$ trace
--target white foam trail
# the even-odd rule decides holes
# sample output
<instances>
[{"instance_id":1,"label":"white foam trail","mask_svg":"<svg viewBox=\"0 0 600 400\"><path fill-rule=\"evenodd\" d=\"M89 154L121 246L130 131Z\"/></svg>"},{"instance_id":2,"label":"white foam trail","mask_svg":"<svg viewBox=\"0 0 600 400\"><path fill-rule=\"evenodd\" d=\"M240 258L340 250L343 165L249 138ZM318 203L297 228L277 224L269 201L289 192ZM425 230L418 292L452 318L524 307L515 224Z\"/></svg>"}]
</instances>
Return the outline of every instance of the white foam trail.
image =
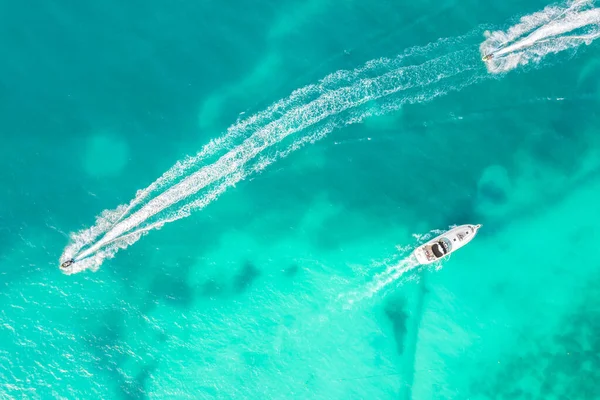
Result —
<instances>
[{"instance_id":1,"label":"white foam trail","mask_svg":"<svg viewBox=\"0 0 600 400\"><path fill-rule=\"evenodd\" d=\"M359 291L354 291L340 297L346 300L348 306L351 306L356 303L366 299L371 298L394 282L398 284L403 276L421 266L418 262L415 256L411 253L409 256L389 266L383 271L379 273L367 284L363 290Z\"/></svg>"},{"instance_id":2,"label":"white foam trail","mask_svg":"<svg viewBox=\"0 0 600 400\"><path fill-rule=\"evenodd\" d=\"M476 63L465 61L469 52L459 51L424 62L423 64L401 67L373 78L362 78L348 86L326 92L313 101L291 109L280 118L263 126L236 147L230 150L215 162L204 166L171 186L167 186L164 191L143 204L124 219L118 218L108 230L105 226L113 221L108 217L101 221L103 225L98 228L93 227L79 236L75 235L75 244L66 250L63 259L72 257L79 261L98 253L103 257L113 255L109 251L100 252L107 244L117 248L130 244L131 240L121 241L124 236L137 240L141 236L129 233L160 212L187 199L216 182L229 176L234 176L251 161L266 149L283 140L288 136L319 124L329 117L338 115L371 101L400 92L415 89L417 93L399 100L399 104L436 96L445 92L444 86L434 86L440 82L476 68ZM145 191L149 193L166 181L161 178ZM90 240L93 236L102 231L106 231L103 237L93 244ZM341 121L336 120L323 130L329 131L340 125ZM228 187L243 178L228 179ZM434 85L429 94L425 88ZM129 206L121 215L128 214ZM353 123L358 120L354 118L347 123ZM88 244L87 250L79 251ZM156 225L161 226L165 223L161 222Z\"/></svg>"},{"instance_id":3,"label":"white foam trail","mask_svg":"<svg viewBox=\"0 0 600 400\"><path fill-rule=\"evenodd\" d=\"M183 209L178 212L165 218L134 231L113 239L101 248L95 251L91 257L82 257L70 267L62 270L65 274L71 274L90 269L94 271L98 269L105 259L109 259L113 257L119 249L123 249L134 243L138 240L146 233L152 230L161 228L164 224L169 223L188 216L190 210ZM200 199L193 203L194 208L201 209L217 198L221 194L231 185L243 179L243 171L233 175L227 180L217 186ZM65 250L61 262L70 258L76 258L75 254L68 253L69 250Z\"/></svg>"},{"instance_id":4,"label":"white foam trail","mask_svg":"<svg viewBox=\"0 0 600 400\"><path fill-rule=\"evenodd\" d=\"M397 285L401 284L407 280L413 279L414 275L408 273L414 270L426 267L418 262L414 253L415 245L409 245L405 246L399 246L400 253L383 261L375 266L384 266L385 270L376 274L370 282L361 290L352 292L339 296L339 299L345 301L347 306L351 306L356 303L366 299L371 298L393 283ZM443 234L446 231L434 229L424 234L415 234L411 235L419 242L417 246L428 241L433 237ZM441 268L441 262L433 264L437 269ZM408 256L403 256L408 252ZM450 226L451 229L456 226ZM399 256L403 258L398 260Z\"/></svg>"},{"instance_id":5,"label":"white foam trail","mask_svg":"<svg viewBox=\"0 0 600 400\"><path fill-rule=\"evenodd\" d=\"M393 68L398 68L410 57L421 56L441 47L458 45L468 39L471 34L455 38L443 38L426 46L409 48L393 59L381 58L369 61L363 67L352 70L339 70L325 77L315 84L311 84L294 91L288 97L278 101L266 109L236 123L228 128L225 135L211 140L199 153L191 157L186 157L183 161L179 161L158 179L146 188L137 192L135 197L127 206L123 206L114 213L118 215L116 219L117 223L151 194L171 184L186 173L200 162L216 154L224 149L230 148L239 138L250 131L283 115L292 108L303 104L327 92L344 86L368 74L377 74L381 68L388 71Z\"/></svg>"},{"instance_id":6,"label":"white foam trail","mask_svg":"<svg viewBox=\"0 0 600 400\"><path fill-rule=\"evenodd\" d=\"M538 62L547 55L556 53L575 48L583 44L589 44L600 36L600 8L593 8L593 1L576 1L565 7L550 6L539 12L521 18L520 22L510 28L506 32L498 31L487 33L488 38L480 45L481 55L493 54L493 58L485 63L490 73L501 73L532 62Z\"/></svg>"},{"instance_id":7,"label":"white foam trail","mask_svg":"<svg viewBox=\"0 0 600 400\"><path fill-rule=\"evenodd\" d=\"M250 173L259 172L278 159L285 157L301 147L305 144L314 142L325 136L332 128L328 127L320 130L311 135L306 136L297 140L285 150L276 152L273 156L265 157L259 162L249 171L239 171L226 178L221 184L198 199L183 206L172 215L166 217L154 223L145 226L141 228L118 237L107 243L91 257L83 258L68 268L62 270L67 274L77 273L89 269L96 271L105 259L112 258L119 249L123 249L136 242L141 236L150 231L156 229L160 229L163 225L189 216L192 211L202 209L213 201L229 187L233 186L245 178ZM74 258L74 254L70 253L62 256L61 261Z\"/></svg>"},{"instance_id":8,"label":"white foam trail","mask_svg":"<svg viewBox=\"0 0 600 400\"><path fill-rule=\"evenodd\" d=\"M366 286L366 291L365 298L371 297L386 287L391 283L396 281L408 272L414 269L420 265L413 254L412 254L395 265L388 268L384 271L376 275L373 281Z\"/></svg>"},{"instance_id":9,"label":"white foam trail","mask_svg":"<svg viewBox=\"0 0 600 400\"><path fill-rule=\"evenodd\" d=\"M600 21L600 9L594 9L574 14L566 14L563 20L553 21L539 28L523 39L496 52L494 56L500 56L524 49L542 41L548 41L554 37L588 25L597 25Z\"/></svg>"},{"instance_id":10,"label":"white foam trail","mask_svg":"<svg viewBox=\"0 0 600 400\"><path fill-rule=\"evenodd\" d=\"M76 254L87 244L104 234L138 207L150 196L171 186L192 169L197 167L200 163L221 152L231 149L237 142L241 138L264 125L281 117L289 110L306 103L329 91L345 86L362 77L376 75L384 71L401 67L409 58L423 56L439 50L459 46L475 34L471 33L464 36L453 38L442 38L425 46L409 48L393 59L381 58L369 61L359 68L352 70L339 70L321 79L318 83L305 86L292 92L290 96L276 102L264 110L237 122L226 130L226 134L221 137L213 139L199 152L195 155L178 162L155 181L145 189L139 190L128 205L122 205L114 210L105 210L101 216L97 218L96 224L86 231L71 235L72 244L69 253ZM87 240L80 240L85 236Z\"/></svg>"}]
</instances>

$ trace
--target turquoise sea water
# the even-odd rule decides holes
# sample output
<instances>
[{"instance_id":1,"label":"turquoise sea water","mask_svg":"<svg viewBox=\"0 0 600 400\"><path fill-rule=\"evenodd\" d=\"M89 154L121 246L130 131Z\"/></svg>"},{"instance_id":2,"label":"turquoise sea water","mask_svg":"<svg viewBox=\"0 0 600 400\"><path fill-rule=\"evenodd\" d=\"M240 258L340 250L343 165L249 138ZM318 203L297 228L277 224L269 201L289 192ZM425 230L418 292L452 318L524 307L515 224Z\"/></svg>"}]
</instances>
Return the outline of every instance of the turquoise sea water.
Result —
<instances>
[{"instance_id":1,"label":"turquoise sea water","mask_svg":"<svg viewBox=\"0 0 600 400\"><path fill-rule=\"evenodd\" d=\"M0 398L387 399L588 399L600 397L599 268L593 256L599 237L597 195L600 191L600 72L599 41L499 74L488 74L477 51L485 30L506 30L522 17L544 9L545 1L281 1L183 2L0 2L0 138ZM413 66L383 84L407 88L359 105L344 117L371 116L346 127L347 118L323 139L307 145L237 183L203 209L151 232L98 268L67 276L57 268L70 233L93 226L97 214L124 204L178 161L225 133L228 127L336 71L360 68L370 61L407 53ZM396 268L426 233L466 223L484 224L475 241L440 265L403 272ZM346 101L360 101L362 93L341 92L340 97L316 110L321 114ZM364 73L375 80L397 69L390 60ZM305 133L301 132L261 154L271 156ZM342 79L323 89L327 93L348 83ZM435 79L449 71L457 72L441 85ZM396 279L384 286L381 274L387 271Z\"/></svg>"}]
</instances>

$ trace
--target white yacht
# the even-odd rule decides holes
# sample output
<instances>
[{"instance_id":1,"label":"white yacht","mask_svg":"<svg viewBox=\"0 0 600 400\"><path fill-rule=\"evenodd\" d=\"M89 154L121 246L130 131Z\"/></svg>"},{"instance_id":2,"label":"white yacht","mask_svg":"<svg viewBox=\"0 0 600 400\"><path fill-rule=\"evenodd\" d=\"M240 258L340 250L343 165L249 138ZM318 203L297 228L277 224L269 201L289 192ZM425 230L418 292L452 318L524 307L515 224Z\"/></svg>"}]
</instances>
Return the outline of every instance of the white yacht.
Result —
<instances>
[{"instance_id":1,"label":"white yacht","mask_svg":"<svg viewBox=\"0 0 600 400\"><path fill-rule=\"evenodd\" d=\"M460 225L436 237L415 249L413 253L420 264L430 264L442 259L458 249L464 246L473 239L482 225Z\"/></svg>"}]
</instances>

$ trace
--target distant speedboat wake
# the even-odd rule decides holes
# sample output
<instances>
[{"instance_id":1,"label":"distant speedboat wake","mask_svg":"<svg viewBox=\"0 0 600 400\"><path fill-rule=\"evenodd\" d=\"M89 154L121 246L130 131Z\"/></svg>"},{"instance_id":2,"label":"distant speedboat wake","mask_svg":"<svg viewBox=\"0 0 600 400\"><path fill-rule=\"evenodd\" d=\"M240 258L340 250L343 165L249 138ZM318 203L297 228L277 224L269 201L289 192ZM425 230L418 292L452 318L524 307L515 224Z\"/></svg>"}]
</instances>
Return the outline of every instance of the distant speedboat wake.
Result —
<instances>
[{"instance_id":1,"label":"distant speedboat wake","mask_svg":"<svg viewBox=\"0 0 600 400\"><path fill-rule=\"evenodd\" d=\"M576 48L583 44L589 45L600 36L600 8L594 8L594 0L576 0L563 7L557 6L550 6L539 12L521 18L520 22L505 31L486 32L487 39L480 46L481 54L489 72L494 73L506 72L519 66L534 62L538 62L547 55L561 52L567 50Z\"/></svg>"}]
</instances>

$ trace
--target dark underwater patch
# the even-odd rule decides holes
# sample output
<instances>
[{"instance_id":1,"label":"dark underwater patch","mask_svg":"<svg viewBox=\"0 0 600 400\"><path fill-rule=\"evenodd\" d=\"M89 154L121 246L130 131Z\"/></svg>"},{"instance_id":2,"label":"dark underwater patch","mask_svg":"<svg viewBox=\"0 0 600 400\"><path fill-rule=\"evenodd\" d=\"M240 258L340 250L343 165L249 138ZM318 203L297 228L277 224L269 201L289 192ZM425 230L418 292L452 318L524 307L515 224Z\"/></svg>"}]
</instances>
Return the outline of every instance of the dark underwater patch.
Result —
<instances>
[{"instance_id":1,"label":"dark underwater patch","mask_svg":"<svg viewBox=\"0 0 600 400\"><path fill-rule=\"evenodd\" d=\"M294 263L284 269L284 275L291 278L292 277L296 276L299 271L299 267L298 264Z\"/></svg>"},{"instance_id":2,"label":"dark underwater patch","mask_svg":"<svg viewBox=\"0 0 600 400\"><path fill-rule=\"evenodd\" d=\"M481 196L482 196L487 200L493 203L497 204L501 204L506 202L508 198L506 192L501 188L494 184L490 182L486 182L480 186L479 192Z\"/></svg>"},{"instance_id":3,"label":"dark underwater patch","mask_svg":"<svg viewBox=\"0 0 600 400\"><path fill-rule=\"evenodd\" d=\"M397 297L388 301L385 306L385 313L388 319L392 324L393 333L396 344L397 354L402 355L403 354L405 345L405 339L407 332L408 313L405 311L406 305L405 299Z\"/></svg>"},{"instance_id":4,"label":"dark underwater patch","mask_svg":"<svg viewBox=\"0 0 600 400\"><path fill-rule=\"evenodd\" d=\"M149 365L145 365L132 381L124 381L120 386L120 391L119 393L121 398L129 400L134 400L144 399L148 397L146 392L146 388L147 382L150 376L156 369L156 364L151 364Z\"/></svg>"},{"instance_id":5,"label":"dark underwater patch","mask_svg":"<svg viewBox=\"0 0 600 400\"><path fill-rule=\"evenodd\" d=\"M501 365L494 364L492 369L487 365L481 365L482 374L473 380L470 386L470 395L464 396L474 398L481 395L491 398L543 399L547 398L566 399L593 399L600 398L600 386L596 385L600 378L600 323L599 290L592 286L599 286L597 278L583 293L582 301L574 306L571 312L559 324L559 332L530 338L529 333L524 333L522 339L525 350L517 350L512 354L504 355Z\"/></svg>"},{"instance_id":6,"label":"dark underwater patch","mask_svg":"<svg viewBox=\"0 0 600 400\"><path fill-rule=\"evenodd\" d=\"M123 323L126 319L125 313L118 310L109 310L99 315L93 319L94 322L99 321L99 325L93 326L89 329L83 328L87 331L83 339L95 357L92 364L98 372L107 376L117 385L121 382L122 376L119 370L124 361L126 356L119 350L122 341Z\"/></svg>"},{"instance_id":7,"label":"dark underwater patch","mask_svg":"<svg viewBox=\"0 0 600 400\"><path fill-rule=\"evenodd\" d=\"M241 270L234 279L233 286L235 292L239 294L245 292L261 274L260 270L251 262L247 261L244 264Z\"/></svg>"}]
</instances>

